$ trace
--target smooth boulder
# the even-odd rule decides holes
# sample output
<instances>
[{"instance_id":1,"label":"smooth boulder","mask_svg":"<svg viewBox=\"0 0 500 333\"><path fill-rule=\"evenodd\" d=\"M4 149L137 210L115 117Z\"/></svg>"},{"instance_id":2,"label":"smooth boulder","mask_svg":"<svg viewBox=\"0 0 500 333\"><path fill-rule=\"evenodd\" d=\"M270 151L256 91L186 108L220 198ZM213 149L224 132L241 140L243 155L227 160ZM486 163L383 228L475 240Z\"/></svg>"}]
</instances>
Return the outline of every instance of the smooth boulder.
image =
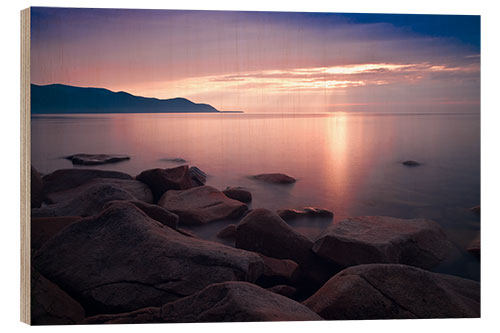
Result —
<instances>
[{"instance_id":1,"label":"smooth boulder","mask_svg":"<svg viewBox=\"0 0 500 333\"><path fill-rule=\"evenodd\" d=\"M62 191L77 187L90 181L96 178L107 178L131 180L134 179L129 175L121 172L93 169L60 169L44 176L43 177L44 194Z\"/></svg>"},{"instance_id":2,"label":"smooth boulder","mask_svg":"<svg viewBox=\"0 0 500 333\"><path fill-rule=\"evenodd\" d=\"M218 232L216 236L219 238L223 239L234 240L236 236L236 225L234 224L229 224Z\"/></svg>"},{"instance_id":3,"label":"smooth boulder","mask_svg":"<svg viewBox=\"0 0 500 333\"><path fill-rule=\"evenodd\" d=\"M214 221L228 219L234 219L240 217L248 208L244 203L226 197L223 193L212 187L208 186L201 186L185 190L181 190L177 191L173 190L166 192L158 202L159 205L179 216L179 224L184 225L203 225Z\"/></svg>"},{"instance_id":4,"label":"smooth boulder","mask_svg":"<svg viewBox=\"0 0 500 333\"><path fill-rule=\"evenodd\" d=\"M32 166L31 167L31 173L30 177L31 181L30 186L31 208L40 208L43 202L43 185L42 178L39 172Z\"/></svg>"},{"instance_id":5,"label":"smooth boulder","mask_svg":"<svg viewBox=\"0 0 500 333\"><path fill-rule=\"evenodd\" d=\"M126 155L119 155L97 154L87 154L79 153L81 154L76 154L65 157L69 160L74 164L79 165L97 165L115 163L127 160L130 160L130 157Z\"/></svg>"},{"instance_id":6,"label":"smooth boulder","mask_svg":"<svg viewBox=\"0 0 500 333\"><path fill-rule=\"evenodd\" d=\"M195 186L201 186L205 185L207 178L207 174L196 166L193 166L189 168L189 173L194 187Z\"/></svg>"},{"instance_id":7,"label":"smooth boulder","mask_svg":"<svg viewBox=\"0 0 500 333\"><path fill-rule=\"evenodd\" d=\"M232 199L237 200L244 203L250 203L252 200L252 193L243 188L238 186L239 187L228 187L224 190L222 192L228 197Z\"/></svg>"},{"instance_id":8,"label":"smooth boulder","mask_svg":"<svg viewBox=\"0 0 500 333\"><path fill-rule=\"evenodd\" d=\"M61 216L59 217L53 217L31 218L31 234L30 232L31 246L32 250L39 249L42 245L59 232L69 225L82 218L79 216Z\"/></svg>"},{"instance_id":9,"label":"smooth boulder","mask_svg":"<svg viewBox=\"0 0 500 333\"><path fill-rule=\"evenodd\" d=\"M132 204L121 202L113 205L96 216L82 219L72 224L47 241L36 253L33 260L34 266L45 276L58 285L81 303L88 314L111 313L125 312L151 306L158 306L194 293L213 283L235 280L254 281L260 276L264 268L262 260L257 254L233 248L216 243L185 236L152 219Z\"/></svg>"},{"instance_id":10,"label":"smooth boulder","mask_svg":"<svg viewBox=\"0 0 500 333\"><path fill-rule=\"evenodd\" d=\"M446 258L451 246L444 233L437 223L426 219L401 219L390 217L372 216L349 218L331 226L315 241L312 250L320 257L345 267L362 264L377 263L397 263L415 266L427 269L433 267Z\"/></svg>"},{"instance_id":11,"label":"smooth boulder","mask_svg":"<svg viewBox=\"0 0 500 333\"><path fill-rule=\"evenodd\" d=\"M162 224L174 229L177 229L178 225L178 221L179 219L177 215L166 210L158 205L150 204L140 201L135 200L133 201L124 201L132 204L138 208L151 218L161 223ZM120 201L110 201L104 205L103 209L106 209L113 205L122 202Z\"/></svg>"},{"instance_id":12,"label":"smooth boulder","mask_svg":"<svg viewBox=\"0 0 500 333\"><path fill-rule=\"evenodd\" d=\"M269 183L278 184L288 184L296 182L296 179L285 174L279 173L267 173L265 174L261 174L250 176L251 179L253 179Z\"/></svg>"},{"instance_id":13,"label":"smooth boulder","mask_svg":"<svg viewBox=\"0 0 500 333\"><path fill-rule=\"evenodd\" d=\"M149 318L157 322L193 323L200 322L248 322L271 321L300 321L323 320L320 316L301 304L283 296L246 282L225 282L211 285L191 296L166 304L159 309L149 308L136 311L132 313L121 314L112 316L104 315L86 319L85 323L131 323L144 322L142 318Z\"/></svg>"},{"instance_id":14,"label":"smooth boulder","mask_svg":"<svg viewBox=\"0 0 500 333\"><path fill-rule=\"evenodd\" d=\"M182 190L191 188L195 186L191 178L188 165L184 165L173 168L161 169L159 168L146 170L137 175L136 179L148 185L153 192L155 201L158 201L165 192L171 190Z\"/></svg>"},{"instance_id":15,"label":"smooth boulder","mask_svg":"<svg viewBox=\"0 0 500 333\"><path fill-rule=\"evenodd\" d=\"M328 320L394 319L413 318L457 318L470 317L474 318L480 316L480 286L478 282L453 276L429 272L412 266L393 264L370 264L354 266L344 270L333 277L320 289L303 303L322 317Z\"/></svg>"},{"instance_id":16,"label":"smooth boulder","mask_svg":"<svg viewBox=\"0 0 500 333\"><path fill-rule=\"evenodd\" d=\"M153 195L151 189L145 184L136 180L117 179L109 178L95 178L84 184L70 189L50 193L45 195L45 201L50 204L54 204L62 202L80 195L91 187L97 184L109 184L112 186L125 190L134 196L137 200L149 203L153 203Z\"/></svg>"},{"instance_id":17,"label":"smooth boulder","mask_svg":"<svg viewBox=\"0 0 500 333\"><path fill-rule=\"evenodd\" d=\"M286 209L278 210L277 213L283 220L288 221L303 217L316 218L328 218L332 219L334 215L331 211L325 209L313 207L306 207L302 210L292 209Z\"/></svg>"}]
</instances>

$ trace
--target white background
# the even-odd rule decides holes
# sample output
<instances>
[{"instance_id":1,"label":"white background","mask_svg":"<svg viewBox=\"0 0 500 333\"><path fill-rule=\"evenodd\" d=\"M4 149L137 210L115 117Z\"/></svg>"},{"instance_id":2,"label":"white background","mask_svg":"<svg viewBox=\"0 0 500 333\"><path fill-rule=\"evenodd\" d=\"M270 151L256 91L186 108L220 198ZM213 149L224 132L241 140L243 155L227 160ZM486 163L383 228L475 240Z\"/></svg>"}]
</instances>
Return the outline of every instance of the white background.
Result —
<instances>
[{"instance_id":1,"label":"white background","mask_svg":"<svg viewBox=\"0 0 500 333\"><path fill-rule=\"evenodd\" d=\"M241 333L276 330L291 332L319 331L354 332L412 332L435 331L460 332L500 331L499 283L500 219L496 209L499 205L500 134L499 100L500 93L499 76L500 13L498 2L492 1L423 0L415 1L388 0L364 1L350 0L346 1L292 0L284 1L254 0L241 2L224 0L198 1L128 1L96 0L86 1L69 0L63 1L33 1L4 2L0 14L1 34L0 45L2 58L0 76L1 91L0 116L0 165L1 169L0 178L0 243L1 247L0 276L1 331L65 332L69 329L74 332L92 331L121 332L134 332L138 330L180 332L193 332L201 330L208 332L236 332ZM31 6L101 7L114 8L193 9L299 11L437 14L466 14L481 15L482 30L481 53L481 89L482 191L481 197L482 225L482 319L409 320L310 322L224 324L163 324L96 326L30 327L19 322L20 229L19 225L20 187L19 169L20 141L19 103L20 93L20 10Z\"/></svg>"}]
</instances>

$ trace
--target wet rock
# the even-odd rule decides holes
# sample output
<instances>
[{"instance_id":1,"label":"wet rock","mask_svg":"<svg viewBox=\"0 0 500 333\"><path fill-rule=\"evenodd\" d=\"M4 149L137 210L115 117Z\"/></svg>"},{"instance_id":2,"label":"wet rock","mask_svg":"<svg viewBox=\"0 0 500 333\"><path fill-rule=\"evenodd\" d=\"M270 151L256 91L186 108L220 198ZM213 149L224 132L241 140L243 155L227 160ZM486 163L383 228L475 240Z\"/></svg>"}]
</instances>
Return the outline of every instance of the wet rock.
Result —
<instances>
[{"instance_id":1,"label":"wet rock","mask_svg":"<svg viewBox=\"0 0 500 333\"><path fill-rule=\"evenodd\" d=\"M218 232L216 236L219 238L223 239L227 239L231 240L236 238L236 225L234 224L229 224Z\"/></svg>"},{"instance_id":2,"label":"wet rock","mask_svg":"<svg viewBox=\"0 0 500 333\"><path fill-rule=\"evenodd\" d=\"M166 210L158 205L150 204L140 201L134 200L136 201L124 201L132 204L138 208L151 218L159 222L164 225L177 230L178 224L179 219L177 215L173 213ZM104 205L103 209L106 209L117 203L123 202L121 201L110 201Z\"/></svg>"},{"instance_id":3,"label":"wet rock","mask_svg":"<svg viewBox=\"0 0 500 333\"><path fill-rule=\"evenodd\" d=\"M251 192L248 191L243 188L238 186L239 187L227 187L223 192L226 196L232 199L237 200L244 203L248 203L252 201L252 197Z\"/></svg>"},{"instance_id":4,"label":"wet rock","mask_svg":"<svg viewBox=\"0 0 500 333\"><path fill-rule=\"evenodd\" d=\"M186 164L175 168L165 169L152 169L141 172L136 178L138 180L148 185L153 192L154 200L158 201L165 192L169 190L182 190L194 187L189 170L189 168Z\"/></svg>"},{"instance_id":5,"label":"wet rock","mask_svg":"<svg viewBox=\"0 0 500 333\"><path fill-rule=\"evenodd\" d=\"M285 221L290 221L301 217L320 218L328 218L332 219L334 215L331 211L325 209L312 207L307 207L302 210L290 209L277 210L277 214Z\"/></svg>"},{"instance_id":6,"label":"wet rock","mask_svg":"<svg viewBox=\"0 0 500 333\"><path fill-rule=\"evenodd\" d=\"M129 175L121 172L91 169L60 169L42 177L45 195L55 192L64 191L81 185L87 183L93 179L98 178L106 178L132 180L133 178Z\"/></svg>"},{"instance_id":7,"label":"wet rock","mask_svg":"<svg viewBox=\"0 0 500 333\"><path fill-rule=\"evenodd\" d=\"M102 211L105 204L111 201L118 200L137 200L134 196L128 192L110 183L99 183L89 186L88 188L72 198L55 204L49 205L39 208L32 209L31 217L75 216L80 216L85 217L95 215Z\"/></svg>"},{"instance_id":8,"label":"wet rock","mask_svg":"<svg viewBox=\"0 0 500 333\"><path fill-rule=\"evenodd\" d=\"M31 277L31 320L32 325L62 325L75 324L84 319L84 311L80 304L73 299L56 285L45 278L36 271L34 271Z\"/></svg>"},{"instance_id":9,"label":"wet rock","mask_svg":"<svg viewBox=\"0 0 500 333\"><path fill-rule=\"evenodd\" d=\"M293 287L288 285L277 285L270 288L267 288L267 290L292 299L295 295L297 291L296 288Z\"/></svg>"},{"instance_id":10,"label":"wet rock","mask_svg":"<svg viewBox=\"0 0 500 333\"><path fill-rule=\"evenodd\" d=\"M480 235L478 234L469 244L466 250L478 258L480 257L480 252L481 248L480 243Z\"/></svg>"},{"instance_id":11,"label":"wet rock","mask_svg":"<svg viewBox=\"0 0 500 333\"><path fill-rule=\"evenodd\" d=\"M96 165L105 164L116 163L121 161L130 160L130 157L126 155L118 155L96 154L76 154L65 157L69 160L74 164L81 165Z\"/></svg>"},{"instance_id":12,"label":"wet rock","mask_svg":"<svg viewBox=\"0 0 500 333\"><path fill-rule=\"evenodd\" d=\"M448 275L433 273L411 266L392 264L370 264L351 267L335 275L320 289L303 303L326 320L394 319L403 318L447 318L480 317L480 284L474 281Z\"/></svg>"},{"instance_id":13,"label":"wet rock","mask_svg":"<svg viewBox=\"0 0 500 333\"><path fill-rule=\"evenodd\" d=\"M240 217L248 208L245 204L227 197L221 192L210 186L201 186L185 190L175 191L173 190L166 192L159 201L158 204L168 210L178 215L180 225L203 225L214 221L226 219L234 219Z\"/></svg>"},{"instance_id":14,"label":"wet rock","mask_svg":"<svg viewBox=\"0 0 500 333\"><path fill-rule=\"evenodd\" d=\"M250 176L251 179L253 179L269 183L280 184L288 184L296 182L296 179L293 178L287 175L279 173L268 173L266 174L261 174Z\"/></svg>"},{"instance_id":15,"label":"wet rock","mask_svg":"<svg viewBox=\"0 0 500 333\"><path fill-rule=\"evenodd\" d=\"M444 233L437 223L426 219L401 219L389 217L373 216L366 216L347 219L329 227L315 242L312 249L318 256L345 267L362 264L375 263L400 263L425 268L431 268L446 258L451 246Z\"/></svg>"},{"instance_id":16,"label":"wet rock","mask_svg":"<svg viewBox=\"0 0 500 333\"><path fill-rule=\"evenodd\" d=\"M31 167L31 181L30 185L31 193L31 208L37 208L41 207L43 200L43 185L41 176L36 169L32 166Z\"/></svg>"},{"instance_id":17,"label":"wet rock","mask_svg":"<svg viewBox=\"0 0 500 333\"><path fill-rule=\"evenodd\" d=\"M45 196L45 201L50 204L58 203L80 196L91 187L97 184L109 184L109 185L126 191L133 195L137 200L149 203L153 203L153 195L151 189L145 184L136 180L131 180L107 178L95 178L86 183L76 187L66 190L50 193Z\"/></svg>"},{"instance_id":18,"label":"wet rock","mask_svg":"<svg viewBox=\"0 0 500 333\"><path fill-rule=\"evenodd\" d=\"M262 260L257 254L232 248L221 244L184 236L152 219L132 204L123 202L114 204L96 216L83 219L72 224L47 241L36 253L33 260L34 265L42 274L65 290L82 304L87 314L116 313L125 312L152 306L158 306L197 292L213 283L234 280L241 280L253 282L260 276L264 268Z\"/></svg>"},{"instance_id":19,"label":"wet rock","mask_svg":"<svg viewBox=\"0 0 500 333\"><path fill-rule=\"evenodd\" d=\"M193 166L189 168L189 173L191 177L192 183L193 181L193 186L202 186L206 183L207 175L207 174L197 167Z\"/></svg>"},{"instance_id":20,"label":"wet rock","mask_svg":"<svg viewBox=\"0 0 500 333\"><path fill-rule=\"evenodd\" d=\"M82 218L78 216L62 216L60 217L54 217L32 218L31 221L31 247L33 250L38 249L47 241L63 229L77 220Z\"/></svg>"},{"instance_id":21,"label":"wet rock","mask_svg":"<svg viewBox=\"0 0 500 333\"><path fill-rule=\"evenodd\" d=\"M406 166L413 167L420 166L421 164L421 163L411 160L405 160L407 161L403 161L402 164Z\"/></svg>"}]
</instances>

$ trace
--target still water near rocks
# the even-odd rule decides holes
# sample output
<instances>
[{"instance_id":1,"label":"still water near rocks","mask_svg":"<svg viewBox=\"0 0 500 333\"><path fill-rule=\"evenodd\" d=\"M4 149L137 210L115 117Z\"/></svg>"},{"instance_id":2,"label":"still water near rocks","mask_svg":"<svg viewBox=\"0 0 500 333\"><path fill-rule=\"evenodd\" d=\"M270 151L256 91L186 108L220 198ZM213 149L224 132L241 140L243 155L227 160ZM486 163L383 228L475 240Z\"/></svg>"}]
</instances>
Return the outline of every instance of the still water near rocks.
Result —
<instances>
[{"instance_id":1,"label":"still water near rocks","mask_svg":"<svg viewBox=\"0 0 500 333\"><path fill-rule=\"evenodd\" d=\"M312 115L282 114L277 115L245 114L107 114L103 115L38 115L32 117L32 165L44 174L63 168L92 168L121 171L134 176L149 168L169 168L188 163L208 173L207 184L221 190L229 186L242 186L253 194L250 208L266 208L274 210L289 208L301 209L308 206L325 208L335 213L334 220L321 218L300 218L289 222L295 229L313 239L332 223L336 223L349 216L378 215L406 218L425 218L434 220L444 229L448 237L459 249L460 260L437 267L439 271L479 280L479 261L463 250L479 232L479 218L469 208L478 205L480 197L480 119L478 114L324 114ZM63 157L77 153L126 154L132 159L114 164L93 166L77 166ZM275 172L284 173L298 180L294 183L277 185L251 179L250 175ZM216 233L230 222L221 220L202 227L192 227L192 231L204 238L225 242L216 238ZM408 160L418 161L421 165L410 168L401 163Z\"/></svg>"}]
</instances>

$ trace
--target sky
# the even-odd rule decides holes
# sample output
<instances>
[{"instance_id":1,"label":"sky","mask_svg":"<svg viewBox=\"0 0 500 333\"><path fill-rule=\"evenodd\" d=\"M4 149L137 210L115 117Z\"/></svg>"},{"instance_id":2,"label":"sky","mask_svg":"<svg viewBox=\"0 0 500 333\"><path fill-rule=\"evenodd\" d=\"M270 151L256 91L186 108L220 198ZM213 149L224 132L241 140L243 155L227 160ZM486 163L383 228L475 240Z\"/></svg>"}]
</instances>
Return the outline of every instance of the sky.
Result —
<instances>
[{"instance_id":1,"label":"sky","mask_svg":"<svg viewBox=\"0 0 500 333\"><path fill-rule=\"evenodd\" d=\"M31 13L31 82L37 84L57 83L88 87L99 87L146 97L166 98L183 97L199 103L208 103L220 110L262 113L375 112L479 112L480 90L480 16L262 12L98 9L81 9L33 7Z\"/></svg>"}]
</instances>

